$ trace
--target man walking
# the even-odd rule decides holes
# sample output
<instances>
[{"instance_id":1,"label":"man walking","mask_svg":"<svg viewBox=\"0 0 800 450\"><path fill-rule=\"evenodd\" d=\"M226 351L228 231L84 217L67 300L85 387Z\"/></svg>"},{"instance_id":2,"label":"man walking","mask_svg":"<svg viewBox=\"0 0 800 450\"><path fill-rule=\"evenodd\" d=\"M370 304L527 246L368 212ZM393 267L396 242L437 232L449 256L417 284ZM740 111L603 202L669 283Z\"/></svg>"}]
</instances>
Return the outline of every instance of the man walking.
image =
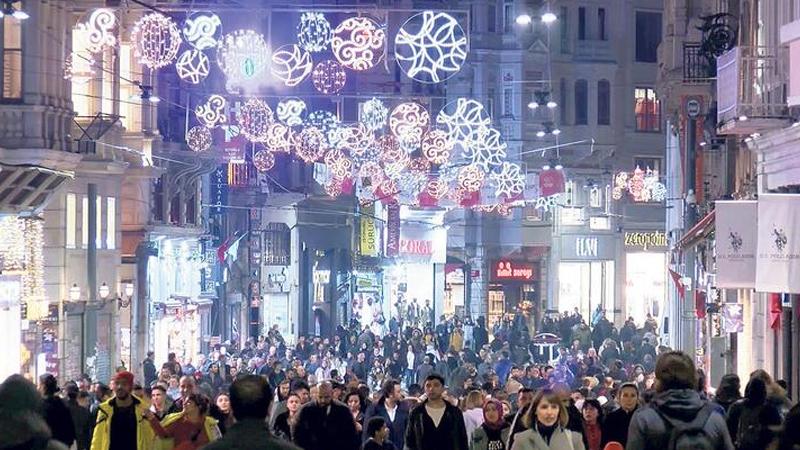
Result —
<instances>
[{"instance_id":1,"label":"man walking","mask_svg":"<svg viewBox=\"0 0 800 450\"><path fill-rule=\"evenodd\" d=\"M75 429L69 409L63 399L55 395L59 390L57 379L51 374L44 374L40 376L38 389L43 398L43 415L52 433L53 439L61 442L69 448L75 440Z\"/></svg>"},{"instance_id":2,"label":"man walking","mask_svg":"<svg viewBox=\"0 0 800 450\"><path fill-rule=\"evenodd\" d=\"M168 414L178 413L183 411L183 403L186 398L191 394L196 393L196 383L194 378L190 376L182 376L179 381L180 397L174 402L173 402L168 411Z\"/></svg>"},{"instance_id":3,"label":"man walking","mask_svg":"<svg viewBox=\"0 0 800 450\"><path fill-rule=\"evenodd\" d=\"M330 381L319 384L317 398L302 407L299 411L293 435L295 444L305 450L355 450L359 448L359 438L356 431L355 423L348 407L337 400L334 400L332 394L333 390Z\"/></svg>"},{"instance_id":4,"label":"man walking","mask_svg":"<svg viewBox=\"0 0 800 450\"><path fill-rule=\"evenodd\" d=\"M114 397L100 404L98 408L97 420L92 437L91 450L147 450L151 448L155 435L150 424L144 417L147 407L143 401L131 394L134 380L134 375L130 372L124 371L116 374L113 379L113 387Z\"/></svg>"},{"instance_id":5,"label":"man walking","mask_svg":"<svg viewBox=\"0 0 800 450\"><path fill-rule=\"evenodd\" d=\"M364 424L368 423L372 417L382 417L389 430L388 440L392 442L397 449L404 449L405 433L408 417L408 412L399 404L402 400L401 387L399 382L395 380L391 380L384 383L380 398L376 404L369 406L364 418ZM365 426L362 441L365 441L371 437L368 430Z\"/></svg>"},{"instance_id":6,"label":"man walking","mask_svg":"<svg viewBox=\"0 0 800 450\"><path fill-rule=\"evenodd\" d=\"M145 381L144 386L145 388L152 387L152 383L156 380L158 376L156 368L154 361L154 351L148 351L147 356L143 362L142 361L144 380Z\"/></svg>"},{"instance_id":7,"label":"man walking","mask_svg":"<svg viewBox=\"0 0 800 450\"><path fill-rule=\"evenodd\" d=\"M445 385L444 378L437 374L431 374L425 380L424 388L427 399L410 412L405 437L405 450L468 450L468 442L463 415L459 409L444 400L443 395Z\"/></svg>"}]
</instances>

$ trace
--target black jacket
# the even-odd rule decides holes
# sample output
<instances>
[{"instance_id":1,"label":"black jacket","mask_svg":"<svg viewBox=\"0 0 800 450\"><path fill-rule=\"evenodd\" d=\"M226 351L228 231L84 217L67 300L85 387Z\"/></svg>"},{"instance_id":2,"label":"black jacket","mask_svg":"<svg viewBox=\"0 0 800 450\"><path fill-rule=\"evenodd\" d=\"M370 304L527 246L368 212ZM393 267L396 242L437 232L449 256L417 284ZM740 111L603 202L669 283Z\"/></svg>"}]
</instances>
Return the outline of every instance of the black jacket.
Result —
<instances>
[{"instance_id":1,"label":"black jacket","mask_svg":"<svg viewBox=\"0 0 800 450\"><path fill-rule=\"evenodd\" d=\"M46 396L43 401L43 416L51 431L53 439L59 441L69 448L75 440L75 428L70 411L65 401L59 397L51 396Z\"/></svg>"},{"instance_id":2,"label":"black jacket","mask_svg":"<svg viewBox=\"0 0 800 450\"><path fill-rule=\"evenodd\" d=\"M262 420L250 419L246 419L233 425L223 437L203 447L204 450L300 450L296 446L290 443L279 439L271 435L266 424Z\"/></svg>"},{"instance_id":3,"label":"black jacket","mask_svg":"<svg viewBox=\"0 0 800 450\"><path fill-rule=\"evenodd\" d=\"M404 448L405 436L405 432L407 427L409 412L400 404L397 405L394 422L391 421L384 403L382 402L369 406L364 417L364 421L362 443L369 439L367 432L367 424L372 417L383 417L390 431L388 439L399 449Z\"/></svg>"},{"instance_id":4,"label":"black jacket","mask_svg":"<svg viewBox=\"0 0 800 450\"><path fill-rule=\"evenodd\" d=\"M445 411L439 425L436 430L448 433L448 441L450 446L446 448L429 449L424 446L425 433L433 430L427 430L424 423L424 419L427 414L425 407L427 400L416 406L409 414L408 425L406 430L404 450L468 450L469 444L462 412L456 407L445 401Z\"/></svg>"},{"instance_id":5,"label":"black jacket","mask_svg":"<svg viewBox=\"0 0 800 450\"><path fill-rule=\"evenodd\" d=\"M299 410L297 420L293 434L293 440L295 444L305 450L357 450L360 446L360 438L357 434L353 417L347 406L340 402L334 400L330 405L330 411L326 414L328 407L319 405L316 401L308 403Z\"/></svg>"},{"instance_id":6,"label":"black jacket","mask_svg":"<svg viewBox=\"0 0 800 450\"><path fill-rule=\"evenodd\" d=\"M145 387L151 387L151 383L157 379L157 370L155 365L152 359L147 358L142 362L145 383Z\"/></svg>"},{"instance_id":7,"label":"black jacket","mask_svg":"<svg viewBox=\"0 0 800 450\"><path fill-rule=\"evenodd\" d=\"M622 408L617 409L607 415L601 426L602 431L601 448L610 442L618 442L624 446L626 445L630 423L634 413L638 410L638 407L629 413Z\"/></svg>"},{"instance_id":8,"label":"black jacket","mask_svg":"<svg viewBox=\"0 0 800 450\"><path fill-rule=\"evenodd\" d=\"M88 450L91 442L91 433L90 435L91 425L90 423L91 417L89 410L79 405L77 400L72 399L67 401L67 403L73 423L75 431L75 437L77 450Z\"/></svg>"}]
</instances>

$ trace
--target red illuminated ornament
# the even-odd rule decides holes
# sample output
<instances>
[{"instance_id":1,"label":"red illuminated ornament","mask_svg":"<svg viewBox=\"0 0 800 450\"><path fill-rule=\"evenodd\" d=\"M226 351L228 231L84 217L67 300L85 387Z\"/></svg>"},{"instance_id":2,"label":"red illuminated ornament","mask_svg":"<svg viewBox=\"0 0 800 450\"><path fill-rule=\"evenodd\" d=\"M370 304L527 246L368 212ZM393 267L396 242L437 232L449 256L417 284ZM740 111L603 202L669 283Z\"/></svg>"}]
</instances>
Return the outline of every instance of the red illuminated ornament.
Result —
<instances>
[{"instance_id":1,"label":"red illuminated ornament","mask_svg":"<svg viewBox=\"0 0 800 450\"><path fill-rule=\"evenodd\" d=\"M333 180L323 186L328 196L335 198L341 195L343 189L342 182L338 180Z\"/></svg>"},{"instance_id":2,"label":"red illuminated ornament","mask_svg":"<svg viewBox=\"0 0 800 450\"><path fill-rule=\"evenodd\" d=\"M421 145L423 155L432 163L439 165L446 163L449 159L454 146L454 142L449 137L447 133L441 130L431 130L423 137Z\"/></svg>"},{"instance_id":3,"label":"red illuminated ornament","mask_svg":"<svg viewBox=\"0 0 800 450\"><path fill-rule=\"evenodd\" d=\"M275 163L275 157L273 153L265 149L263 149L256 152L253 156L253 164L259 172L264 172L268 171L274 167Z\"/></svg>"},{"instance_id":4,"label":"red illuminated ornament","mask_svg":"<svg viewBox=\"0 0 800 450\"><path fill-rule=\"evenodd\" d=\"M355 71L364 71L372 68L383 58L384 49L385 32L372 20L366 17L352 17L339 24L334 31L331 43L333 54L342 66Z\"/></svg>"},{"instance_id":5,"label":"red illuminated ornament","mask_svg":"<svg viewBox=\"0 0 800 450\"><path fill-rule=\"evenodd\" d=\"M341 91L344 87L346 83L347 77L345 72L341 65L335 61L331 60L327 60L319 63L314 69L312 73L312 82L317 91L323 94L335 94Z\"/></svg>"}]
</instances>

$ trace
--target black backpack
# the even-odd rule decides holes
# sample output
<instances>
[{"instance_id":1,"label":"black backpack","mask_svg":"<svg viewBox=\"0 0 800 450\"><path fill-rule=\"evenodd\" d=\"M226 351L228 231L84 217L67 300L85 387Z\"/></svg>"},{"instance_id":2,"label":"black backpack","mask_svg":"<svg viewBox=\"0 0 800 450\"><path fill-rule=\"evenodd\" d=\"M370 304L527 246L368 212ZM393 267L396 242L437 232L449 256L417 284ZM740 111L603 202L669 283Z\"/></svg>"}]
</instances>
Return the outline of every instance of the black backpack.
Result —
<instances>
[{"instance_id":1,"label":"black backpack","mask_svg":"<svg viewBox=\"0 0 800 450\"><path fill-rule=\"evenodd\" d=\"M665 423L670 435L667 450L715 450L717 447L712 438L705 430L705 426L713 412L713 405L706 403L697 413L694 419L688 423L677 421L664 414L655 407L655 410Z\"/></svg>"}]
</instances>

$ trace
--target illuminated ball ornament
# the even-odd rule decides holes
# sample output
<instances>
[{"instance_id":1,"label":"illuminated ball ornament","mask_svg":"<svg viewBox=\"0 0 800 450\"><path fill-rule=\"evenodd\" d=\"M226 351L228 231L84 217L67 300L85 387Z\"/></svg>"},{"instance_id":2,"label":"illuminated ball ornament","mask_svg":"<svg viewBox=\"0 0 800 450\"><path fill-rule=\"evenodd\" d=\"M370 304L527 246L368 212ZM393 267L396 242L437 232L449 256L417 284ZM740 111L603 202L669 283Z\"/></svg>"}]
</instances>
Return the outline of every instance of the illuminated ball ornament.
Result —
<instances>
[{"instance_id":1,"label":"illuminated ball ornament","mask_svg":"<svg viewBox=\"0 0 800 450\"><path fill-rule=\"evenodd\" d=\"M267 67L269 60L269 49L262 35L252 30L237 30L223 36L217 47L217 64L226 76L229 83L235 85L245 81L253 79L260 75Z\"/></svg>"},{"instance_id":2,"label":"illuminated ball ornament","mask_svg":"<svg viewBox=\"0 0 800 450\"><path fill-rule=\"evenodd\" d=\"M332 60L325 60L316 65L312 73L312 82L317 91L323 94L335 94L341 91L345 86L347 78L346 73L340 64Z\"/></svg>"},{"instance_id":3,"label":"illuminated ball ornament","mask_svg":"<svg viewBox=\"0 0 800 450\"><path fill-rule=\"evenodd\" d=\"M268 130L273 121L273 114L271 108L263 101L259 99L251 98L240 107L237 116L241 134L253 142L262 142L268 138Z\"/></svg>"},{"instance_id":4,"label":"illuminated ball ornament","mask_svg":"<svg viewBox=\"0 0 800 450\"><path fill-rule=\"evenodd\" d=\"M478 133L491 125L491 118L481 103L473 99L462 98L458 98L455 102L451 102L442 109L436 117L437 124L443 127L454 141L458 142L474 140Z\"/></svg>"},{"instance_id":5,"label":"illuminated ball ornament","mask_svg":"<svg viewBox=\"0 0 800 450\"><path fill-rule=\"evenodd\" d=\"M333 54L342 66L355 71L361 71L368 70L375 66L383 58L385 33L374 21L366 17L351 17L339 24L334 31L331 43Z\"/></svg>"},{"instance_id":6,"label":"illuminated ball ornament","mask_svg":"<svg viewBox=\"0 0 800 450\"><path fill-rule=\"evenodd\" d=\"M483 184L485 177L485 173L478 165L471 164L460 169L458 176L458 185L467 192L475 192L480 190Z\"/></svg>"},{"instance_id":7,"label":"illuminated ball ornament","mask_svg":"<svg viewBox=\"0 0 800 450\"><path fill-rule=\"evenodd\" d=\"M216 47L222 33L222 23L220 17L211 12L194 12L185 21L182 29L183 37L187 43L196 49L201 51Z\"/></svg>"},{"instance_id":8,"label":"illuminated ball ornament","mask_svg":"<svg viewBox=\"0 0 800 450\"><path fill-rule=\"evenodd\" d=\"M178 27L173 20L159 13L152 13L144 16L134 24L131 39L135 47L135 53L140 63L151 69L158 69L172 63L177 56L182 40Z\"/></svg>"},{"instance_id":9,"label":"illuminated ball ornament","mask_svg":"<svg viewBox=\"0 0 800 450\"><path fill-rule=\"evenodd\" d=\"M326 135L333 130L339 127L340 122L337 116L332 112L324 110L318 110L310 113L306 119L306 123L322 131Z\"/></svg>"},{"instance_id":10,"label":"illuminated ball ornament","mask_svg":"<svg viewBox=\"0 0 800 450\"><path fill-rule=\"evenodd\" d=\"M422 83L439 83L451 77L460 70L468 54L468 41L467 36L460 24L453 16L442 12L425 11L409 18L399 30L395 38L395 55L399 66L408 77Z\"/></svg>"},{"instance_id":11,"label":"illuminated ball ornament","mask_svg":"<svg viewBox=\"0 0 800 450\"><path fill-rule=\"evenodd\" d=\"M275 157L273 153L265 149L261 149L253 155L253 164L259 172L264 172L268 171L274 167L275 163Z\"/></svg>"},{"instance_id":12,"label":"illuminated ball ornament","mask_svg":"<svg viewBox=\"0 0 800 450\"><path fill-rule=\"evenodd\" d=\"M422 173L426 173L430 172L431 167L431 163L426 158L422 157L417 157L411 159L408 165L409 170L416 172Z\"/></svg>"},{"instance_id":13,"label":"illuminated ball ornament","mask_svg":"<svg viewBox=\"0 0 800 450\"><path fill-rule=\"evenodd\" d=\"M466 142L464 149L463 156L473 164L478 166L487 172L493 167L500 166L507 155L506 150L507 144L503 142L499 131L495 128L485 128L478 131L476 139Z\"/></svg>"},{"instance_id":14,"label":"illuminated ball ornament","mask_svg":"<svg viewBox=\"0 0 800 450\"><path fill-rule=\"evenodd\" d=\"M389 118L389 126L392 133L397 137L401 144L405 143L413 145L418 145L422 138L423 133L427 130L430 124L430 116L427 110L421 104L414 102L408 102L400 104L394 108Z\"/></svg>"},{"instance_id":15,"label":"illuminated ball ornament","mask_svg":"<svg viewBox=\"0 0 800 450\"><path fill-rule=\"evenodd\" d=\"M453 142L445 131L439 130L431 130L423 137L421 145L423 156L432 163L438 165L445 164L449 159L454 146Z\"/></svg>"},{"instance_id":16,"label":"illuminated ball ornament","mask_svg":"<svg viewBox=\"0 0 800 450\"><path fill-rule=\"evenodd\" d=\"M297 27L297 36L298 44L304 49L312 53L324 51L329 45L332 39L333 32L329 22L322 13L316 12L305 12L300 16L300 21Z\"/></svg>"},{"instance_id":17,"label":"illuminated ball ornament","mask_svg":"<svg viewBox=\"0 0 800 450\"><path fill-rule=\"evenodd\" d=\"M83 49L92 53L97 53L101 51L105 48L115 48L117 43L116 32L118 21L114 10L107 8L99 8L93 10L86 22L77 24L76 29L76 36L81 36Z\"/></svg>"},{"instance_id":18,"label":"illuminated ball ornament","mask_svg":"<svg viewBox=\"0 0 800 450\"><path fill-rule=\"evenodd\" d=\"M402 148L396 138L392 135L386 134L377 138L375 143L380 155L381 160L386 163L391 163L398 160L403 156L408 156L407 152Z\"/></svg>"},{"instance_id":19,"label":"illuminated ball ornament","mask_svg":"<svg viewBox=\"0 0 800 450\"><path fill-rule=\"evenodd\" d=\"M175 65L178 76L184 81L193 84L198 84L204 80L208 75L210 66L209 59L203 52L195 49L189 49L182 53Z\"/></svg>"},{"instance_id":20,"label":"illuminated ball ornament","mask_svg":"<svg viewBox=\"0 0 800 450\"><path fill-rule=\"evenodd\" d=\"M338 149L330 149L325 154L324 161L330 171L335 178L343 179L351 175L353 163L344 152Z\"/></svg>"},{"instance_id":21,"label":"illuminated ball ornament","mask_svg":"<svg viewBox=\"0 0 800 450\"><path fill-rule=\"evenodd\" d=\"M326 194L331 197L336 198L342 194L343 190L342 182L338 180L331 180L331 182L325 184L324 187Z\"/></svg>"},{"instance_id":22,"label":"illuminated ball ornament","mask_svg":"<svg viewBox=\"0 0 800 450\"><path fill-rule=\"evenodd\" d=\"M204 126L195 126L188 130L186 137L187 146L193 151L198 152L203 152L209 149L212 144L212 135L208 128Z\"/></svg>"},{"instance_id":23,"label":"illuminated ball ornament","mask_svg":"<svg viewBox=\"0 0 800 450\"><path fill-rule=\"evenodd\" d=\"M354 156L359 156L365 154L368 150L373 149L374 136L363 124L359 123L358 124L341 128L341 133L336 144L337 148L344 149ZM376 157L378 156L376 151Z\"/></svg>"},{"instance_id":24,"label":"illuminated ball ornament","mask_svg":"<svg viewBox=\"0 0 800 450\"><path fill-rule=\"evenodd\" d=\"M370 179L372 185L379 185L380 181L382 181L384 177L383 169L378 162L374 161L369 161L362 164L359 168L359 176L366 179Z\"/></svg>"},{"instance_id":25,"label":"illuminated ball ornament","mask_svg":"<svg viewBox=\"0 0 800 450\"><path fill-rule=\"evenodd\" d=\"M313 66L313 62L310 53L297 45L291 44L280 47L272 56L271 72L273 76L282 81L286 86L291 87L297 86L311 73Z\"/></svg>"},{"instance_id":26,"label":"illuminated ball ornament","mask_svg":"<svg viewBox=\"0 0 800 450\"><path fill-rule=\"evenodd\" d=\"M214 94L209 97L205 103L197 106L195 110L195 114L199 122L201 122L205 127L212 128L227 122L227 117L225 113L225 109L227 105L225 98L219 95Z\"/></svg>"},{"instance_id":27,"label":"illuminated ball ornament","mask_svg":"<svg viewBox=\"0 0 800 450\"><path fill-rule=\"evenodd\" d=\"M306 111L306 103L302 100L298 98L287 98L289 99L284 99L279 102L276 108L276 115L279 121L291 127L302 125Z\"/></svg>"},{"instance_id":28,"label":"illuminated ball ornament","mask_svg":"<svg viewBox=\"0 0 800 450\"><path fill-rule=\"evenodd\" d=\"M378 98L373 98L363 103L360 113L360 122L364 124L369 131L376 131L381 129L385 126L389 112L387 107Z\"/></svg>"},{"instance_id":29,"label":"illuminated ball ornament","mask_svg":"<svg viewBox=\"0 0 800 450\"><path fill-rule=\"evenodd\" d=\"M433 178L427 182L426 187L426 191L429 196L435 199L441 199L445 197L449 191L449 187L447 183L439 178Z\"/></svg>"},{"instance_id":30,"label":"illuminated ball ornament","mask_svg":"<svg viewBox=\"0 0 800 450\"><path fill-rule=\"evenodd\" d=\"M305 128L299 133L294 136L294 149L297 156L307 163L312 163L318 161L325 153L328 149L323 132L316 127L310 126Z\"/></svg>"},{"instance_id":31,"label":"illuminated ball ornament","mask_svg":"<svg viewBox=\"0 0 800 450\"><path fill-rule=\"evenodd\" d=\"M268 127L264 144L271 152L287 153L291 151L292 141L292 130L286 125L279 123L272 123Z\"/></svg>"},{"instance_id":32,"label":"illuminated ball ornament","mask_svg":"<svg viewBox=\"0 0 800 450\"><path fill-rule=\"evenodd\" d=\"M494 182L495 188L495 195L499 197L503 196L507 199L511 198L522 193L525 188L525 175L518 164L507 162L503 162L499 171L491 174L490 179Z\"/></svg>"}]
</instances>

